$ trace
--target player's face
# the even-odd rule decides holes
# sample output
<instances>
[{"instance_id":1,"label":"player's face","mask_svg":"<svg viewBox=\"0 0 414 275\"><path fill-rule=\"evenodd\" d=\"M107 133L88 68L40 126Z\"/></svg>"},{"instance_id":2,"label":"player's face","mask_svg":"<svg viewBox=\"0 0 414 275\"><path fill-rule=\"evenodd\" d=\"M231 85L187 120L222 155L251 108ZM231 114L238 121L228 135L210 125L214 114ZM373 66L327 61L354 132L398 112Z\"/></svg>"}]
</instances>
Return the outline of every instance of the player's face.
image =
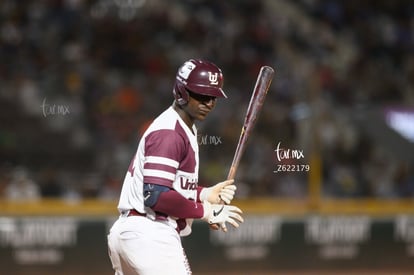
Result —
<instances>
[{"instance_id":1,"label":"player's face","mask_svg":"<svg viewBox=\"0 0 414 275\"><path fill-rule=\"evenodd\" d=\"M186 110L189 116L194 120L204 120L211 110L213 110L216 104L216 97L204 95L196 94L191 92L190 91L189 96L190 94L188 103L186 107Z\"/></svg>"}]
</instances>

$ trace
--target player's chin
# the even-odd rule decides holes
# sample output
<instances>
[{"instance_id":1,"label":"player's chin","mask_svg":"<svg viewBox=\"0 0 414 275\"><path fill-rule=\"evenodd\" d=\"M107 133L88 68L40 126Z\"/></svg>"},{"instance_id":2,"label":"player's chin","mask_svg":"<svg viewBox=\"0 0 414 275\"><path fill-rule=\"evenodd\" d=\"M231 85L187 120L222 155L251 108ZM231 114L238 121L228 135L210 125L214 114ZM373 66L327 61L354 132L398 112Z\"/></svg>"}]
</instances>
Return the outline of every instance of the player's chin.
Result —
<instances>
[{"instance_id":1,"label":"player's chin","mask_svg":"<svg viewBox=\"0 0 414 275\"><path fill-rule=\"evenodd\" d=\"M197 116L197 120L203 121L201 120L203 120L208 116L209 112L200 111Z\"/></svg>"}]
</instances>

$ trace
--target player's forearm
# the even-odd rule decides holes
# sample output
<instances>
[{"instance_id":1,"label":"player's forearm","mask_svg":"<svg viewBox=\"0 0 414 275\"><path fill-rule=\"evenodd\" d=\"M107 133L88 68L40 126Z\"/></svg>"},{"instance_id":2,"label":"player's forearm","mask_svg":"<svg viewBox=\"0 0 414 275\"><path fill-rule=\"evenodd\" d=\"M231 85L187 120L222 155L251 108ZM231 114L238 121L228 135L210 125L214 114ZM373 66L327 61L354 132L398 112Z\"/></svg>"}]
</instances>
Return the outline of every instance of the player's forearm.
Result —
<instances>
[{"instance_id":1,"label":"player's forearm","mask_svg":"<svg viewBox=\"0 0 414 275\"><path fill-rule=\"evenodd\" d=\"M161 193L157 202L152 208L155 211L179 218L189 218L198 219L203 217L204 211L203 207L201 203L190 200L187 199L180 194L174 190L169 190L169 191Z\"/></svg>"}]
</instances>

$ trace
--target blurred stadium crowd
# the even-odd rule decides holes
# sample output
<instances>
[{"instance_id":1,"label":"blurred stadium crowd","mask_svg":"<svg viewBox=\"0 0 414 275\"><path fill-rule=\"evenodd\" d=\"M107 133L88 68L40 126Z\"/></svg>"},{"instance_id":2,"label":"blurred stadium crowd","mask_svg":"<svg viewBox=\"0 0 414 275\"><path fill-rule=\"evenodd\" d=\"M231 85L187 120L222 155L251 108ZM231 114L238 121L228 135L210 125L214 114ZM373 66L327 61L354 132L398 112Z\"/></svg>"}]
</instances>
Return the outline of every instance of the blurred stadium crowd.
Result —
<instances>
[{"instance_id":1,"label":"blurred stadium crowd","mask_svg":"<svg viewBox=\"0 0 414 275\"><path fill-rule=\"evenodd\" d=\"M136 0L55 0L27 1L2 0L0 4L0 197L12 199L36 199L44 197L75 199L88 198L116 199L120 190L124 174L135 151L139 136L151 120L172 103L172 88L177 67L189 58L198 57L210 59L222 68L225 79L224 87L229 99L219 101L216 109L207 120L199 124L201 165L200 184L210 184L225 178L231 162L245 112L260 65L270 65L276 67L276 75L245 155L239 173L239 196L307 197L309 178L306 172L275 173L278 164L310 164L312 171L315 159L320 159L323 196L338 197L363 197L398 198L414 196L414 177L413 160L401 158L393 152L393 148L380 143L354 119L366 111L390 106L405 107L414 106L414 2L401 0L351 1L327 0L278 1ZM304 158L278 161L275 150L279 143L286 149L303 149Z\"/></svg>"}]
</instances>

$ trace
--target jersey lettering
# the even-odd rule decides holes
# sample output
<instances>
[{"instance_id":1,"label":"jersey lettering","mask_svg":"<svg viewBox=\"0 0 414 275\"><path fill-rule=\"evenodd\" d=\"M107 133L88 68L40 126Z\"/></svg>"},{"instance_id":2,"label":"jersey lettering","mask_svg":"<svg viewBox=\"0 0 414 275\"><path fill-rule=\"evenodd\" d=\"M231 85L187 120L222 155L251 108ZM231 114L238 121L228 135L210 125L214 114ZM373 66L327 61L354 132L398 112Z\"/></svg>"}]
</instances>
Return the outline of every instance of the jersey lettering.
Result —
<instances>
[{"instance_id":1,"label":"jersey lettering","mask_svg":"<svg viewBox=\"0 0 414 275\"><path fill-rule=\"evenodd\" d=\"M136 154L132 159L128 168L128 172L130 173L131 177L133 177L135 168L134 163L135 165L135 162Z\"/></svg>"},{"instance_id":2,"label":"jersey lettering","mask_svg":"<svg viewBox=\"0 0 414 275\"><path fill-rule=\"evenodd\" d=\"M191 182L187 179L182 177L180 179L180 184L182 189L185 190L193 190L197 189L197 185L198 186L196 182Z\"/></svg>"}]
</instances>

